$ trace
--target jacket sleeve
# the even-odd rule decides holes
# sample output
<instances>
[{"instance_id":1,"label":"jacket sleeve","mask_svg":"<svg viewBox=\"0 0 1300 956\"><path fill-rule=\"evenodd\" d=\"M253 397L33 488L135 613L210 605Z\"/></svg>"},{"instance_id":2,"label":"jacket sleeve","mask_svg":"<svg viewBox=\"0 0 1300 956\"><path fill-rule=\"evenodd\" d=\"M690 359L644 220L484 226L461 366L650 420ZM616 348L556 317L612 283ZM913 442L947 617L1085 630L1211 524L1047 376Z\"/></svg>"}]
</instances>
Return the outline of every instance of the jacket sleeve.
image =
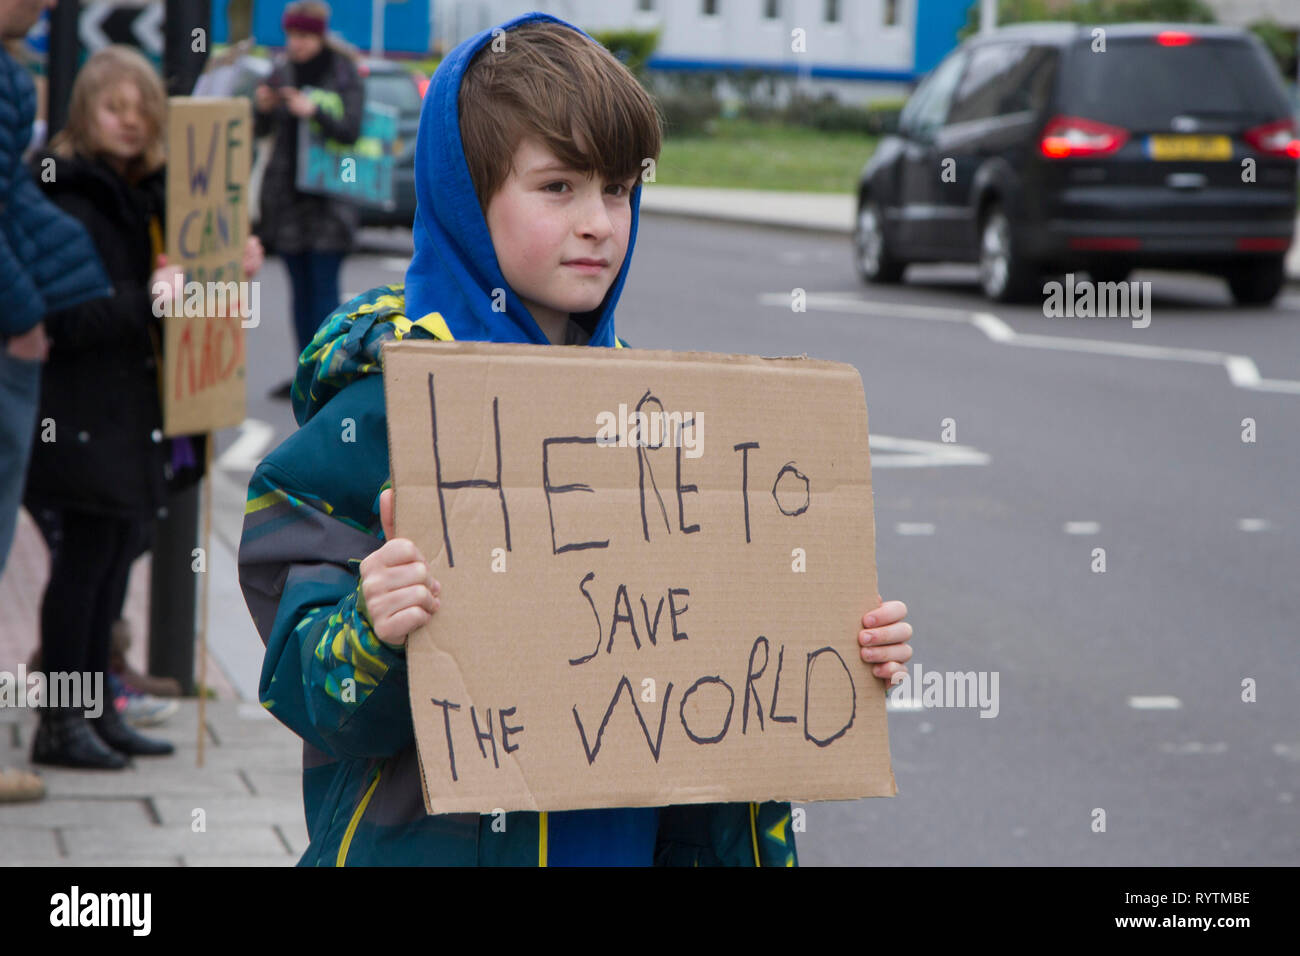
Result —
<instances>
[{"instance_id":1,"label":"jacket sleeve","mask_svg":"<svg viewBox=\"0 0 1300 956\"><path fill-rule=\"evenodd\" d=\"M240 586L266 649L258 692L263 706L310 744L338 758L375 758L392 756L414 744L405 654L378 641L365 612L357 565L383 542L377 519L377 502L387 464L386 450L360 448L341 463L336 416L327 414L328 406L259 465L250 484L239 556ZM358 433L376 424L356 417ZM297 478L297 471L313 476L310 482ZM378 416L382 428L382 404Z\"/></svg>"},{"instance_id":2,"label":"jacket sleeve","mask_svg":"<svg viewBox=\"0 0 1300 956\"><path fill-rule=\"evenodd\" d=\"M148 334L149 327L160 323L152 315L152 296L140 283L129 281L114 282L115 295L91 300L70 308L49 313L44 318L46 332L53 343L63 350L77 350L92 349L118 343Z\"/></svg>"},{"instance_id":3,"label":"jacket sleeve","mask_svg":"<svg viewBox=\"0 0 1300 956\"><path fill-rule=\"evenodd\" d=\"M278 104L270 112L264 112L253 106L253 132L254 138L262 138L272 131L277 121L286 110L282 105Z\"/></svg>"},{"instance_id":4,"label":"jacket sleeve","mask_svg":"<svg viewBox=\"0 0 1300 956\"><path fill-rule=\"evenodd\" d=\"M253 118L253 132L254 138L260 138L270 133L277 123L287 115L287 110L279 101L271 111L265 113L259 110L254 102L251 106ZM274 89L283 84L287 81L287 76L282 66L278 62L273 65L271 73L257 85L268 85Z\"/></svg>"},{"instance_id":5,"label":"jacket sleeve","mask_svg":"<svg viewBox=\"0 0 1300 956\"><path fill-rule=\"evenodd\" d=\"M77 305L47 313L44 319L47 334L56 346L65 350L93 349L135 340L148 334L151 327L161 329L160 320L153 315L153 297L145 282L130 280L118 280L112 283L113 294L88 300ZM99 218L93 207L93 200L81 194L67 192L53 197L55 204L90 229ZM91 232L97 247L105 240Z\"/></svg>"},{"instance_id":6,"label":"jacket sleeve","mask_svg":"<svg viewBox=\"0 0 1300 956\"><path fill-rule=\"evenodd\" d=\"M341 115L335 115L323 108L318 109L312 120L319 125L324 137L344 144L352 144L360 137L364 100L364 93L361 79L356 69L343 54L335 54L343 60L337 74L340 78L338 93L342 106Z\"/></svg>"},{"instance_id":7,"label":"jacket sleeve","mask_svg":"<svg viewBox=\"0 0 1300 956\"><path fill-rule=\"evenodd\" d=\"M0 311L0 336L14 336L27 332L40 321L45 310L45 301L38 287L13 251L5 234L0 230L0 301L7 303L7 307Z\"/></svg>"}]
</instances>

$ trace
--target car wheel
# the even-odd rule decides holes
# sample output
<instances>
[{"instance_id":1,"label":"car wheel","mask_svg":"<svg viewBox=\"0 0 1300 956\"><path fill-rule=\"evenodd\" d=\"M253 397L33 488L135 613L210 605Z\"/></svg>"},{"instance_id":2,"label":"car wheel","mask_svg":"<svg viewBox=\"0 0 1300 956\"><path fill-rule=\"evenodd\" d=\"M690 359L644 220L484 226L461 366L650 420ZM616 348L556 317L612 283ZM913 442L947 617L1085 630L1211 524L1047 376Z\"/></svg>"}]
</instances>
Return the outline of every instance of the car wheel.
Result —
<instances>
[{"instance_id":1,"label":"car wheel","mask_svg":"<svg viewBox=\"0 0 1300 956\"><path fill-rule=\"evenodd\" d=\"M987 213L981 229L979 268L980 284L987 298L1000 302L1021 302L1031 300L1039 290L1036 286L1038 267L1018 253L1011 224L1000 208L994 205Z\"/></svg>"},{"instance_id":2,"label":"car wheel","mask_svg":"<svg viewBox=\"0 0 1300 956\"><path fill-rule=\"evenodd\" d=\"M859 209L854 238L858 270L863 280L869 283L898 283L901 279L907 264L895 258L885 238L884 221L879 205L874 202L867 202Z\"/></svg>"},{"instance_id":3,"label":"car wheel","mask_svg":"<svg viewBox=\"0 0 1300 956\"><path fill-rule=\"evenodd\" d=\"M1226 278L1234 300L1239 305L1266 305L1272 302L1281 290L1285 281L1284 259L1280 257L1271 257L1266 259L1251 261L1236 268L1227 274Z\"/></svg>"},{"instance_id":4,"label":"car wheel","mask_svg":"<svg viewBox=\"0 0 1300 956\"><path fill-rule=\"evenodd\" d=\"M1126 281L1133 270L1131 266L1121 263L1100 265L1086 270L1094 283L1117 283Z\"/></svg>"}]
</instances>

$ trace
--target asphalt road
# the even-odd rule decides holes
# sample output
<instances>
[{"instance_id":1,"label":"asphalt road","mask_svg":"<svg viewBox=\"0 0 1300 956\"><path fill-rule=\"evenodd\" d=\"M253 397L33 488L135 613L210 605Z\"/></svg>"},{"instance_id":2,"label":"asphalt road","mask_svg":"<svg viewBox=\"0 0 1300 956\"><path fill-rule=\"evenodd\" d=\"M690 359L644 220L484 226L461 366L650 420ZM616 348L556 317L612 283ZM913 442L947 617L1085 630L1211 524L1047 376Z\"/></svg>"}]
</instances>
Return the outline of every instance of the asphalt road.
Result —
<instances>
[{"instance_id":1,"label":"asphalt road","mask_svg":"<svg viewBox=\"0 0 1300 956\"><path fill-rule=\"evenodd\" d=\"M1288 290L1273 309L1235 310L1217 280L1160 273L1134 274L1153 285L1149 327L1135 329L1127 319L1045 318L1041 306L992 307L978 293L969 267L915 267L906 286L866 289L856 280L844 238L645 216L619 315L619 333L636 347L811 356L850 362L862 373L870 417L880 591L909 604L917 661L925 670L999 673L998 716L985 720L976 708L892 710L889 720L897 798L806 805L806 831L796 835L802 864L1294 865L1300 863L1300 504L1300 290ZM231 490L247 484L249 463L293 430L288 404L264 398L292 363L285 270L273 259L263 275L263 324L249 338L249 416L269 426L220 463ZM349 258L342 283L347 294L403 278L401 237L389 234L392 249ZM940 434L948 418L971 464L958 464ZM790 310L795 288L807 293L807 312ZM1106 572L1092 571L1094 548L1105 548ZM1256 442L1242 442L1244 418L1255 420ZM223 433L217 453L229 452L237 434ZM1256 701L1242 701L1246 679L1255 683ZM219 511L239 509L238 496L217 504Z\"/></svg>"}]
</instances>

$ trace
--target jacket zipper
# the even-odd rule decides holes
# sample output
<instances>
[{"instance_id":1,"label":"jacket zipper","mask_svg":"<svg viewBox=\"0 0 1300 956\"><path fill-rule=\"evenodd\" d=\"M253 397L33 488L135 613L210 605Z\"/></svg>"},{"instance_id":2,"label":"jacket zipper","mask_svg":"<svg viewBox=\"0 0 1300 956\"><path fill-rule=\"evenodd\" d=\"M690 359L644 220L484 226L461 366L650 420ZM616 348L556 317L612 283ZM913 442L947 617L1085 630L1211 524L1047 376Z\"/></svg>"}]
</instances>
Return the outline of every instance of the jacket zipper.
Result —
<instances>
[{"instance_id":1,"label":"jacket zipper","mask_svg":"<svg viewBox=\"0 0 1300 956\"><path fill-rule=\"evenodd\" d=\"M383 762L377 769L373 780L353 814L339 848L336 865L341 867L346 865L346 860L352 839L356 829L382 777Z\"/></svg>"}]
</instances>

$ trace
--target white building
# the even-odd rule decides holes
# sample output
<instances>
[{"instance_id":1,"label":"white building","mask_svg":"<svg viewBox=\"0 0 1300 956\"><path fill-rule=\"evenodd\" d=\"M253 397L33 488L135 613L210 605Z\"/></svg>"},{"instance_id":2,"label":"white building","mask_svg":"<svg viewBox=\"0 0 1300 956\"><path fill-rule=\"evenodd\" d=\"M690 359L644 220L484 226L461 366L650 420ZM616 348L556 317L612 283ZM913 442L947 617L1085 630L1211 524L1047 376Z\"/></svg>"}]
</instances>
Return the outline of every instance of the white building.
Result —
<instances>
[{"instance_id":1,"label":"white building","mask_svg":"<svg viewBox=\"0 0 1300 956\"><path fill-rule=\"evenodd\" d=\"M896 96L956 45L956 31L965 24L971 0L530 0L436 0L433 15L436 35L446 50L476 32L532 9L550 13L587 30L621 29L660 30L660 42L649 66L662 71L735 71L753 69L796 76L817 87L834 88L842 100L859 102L883 96Z\"/></svg>"}]
</instances>

